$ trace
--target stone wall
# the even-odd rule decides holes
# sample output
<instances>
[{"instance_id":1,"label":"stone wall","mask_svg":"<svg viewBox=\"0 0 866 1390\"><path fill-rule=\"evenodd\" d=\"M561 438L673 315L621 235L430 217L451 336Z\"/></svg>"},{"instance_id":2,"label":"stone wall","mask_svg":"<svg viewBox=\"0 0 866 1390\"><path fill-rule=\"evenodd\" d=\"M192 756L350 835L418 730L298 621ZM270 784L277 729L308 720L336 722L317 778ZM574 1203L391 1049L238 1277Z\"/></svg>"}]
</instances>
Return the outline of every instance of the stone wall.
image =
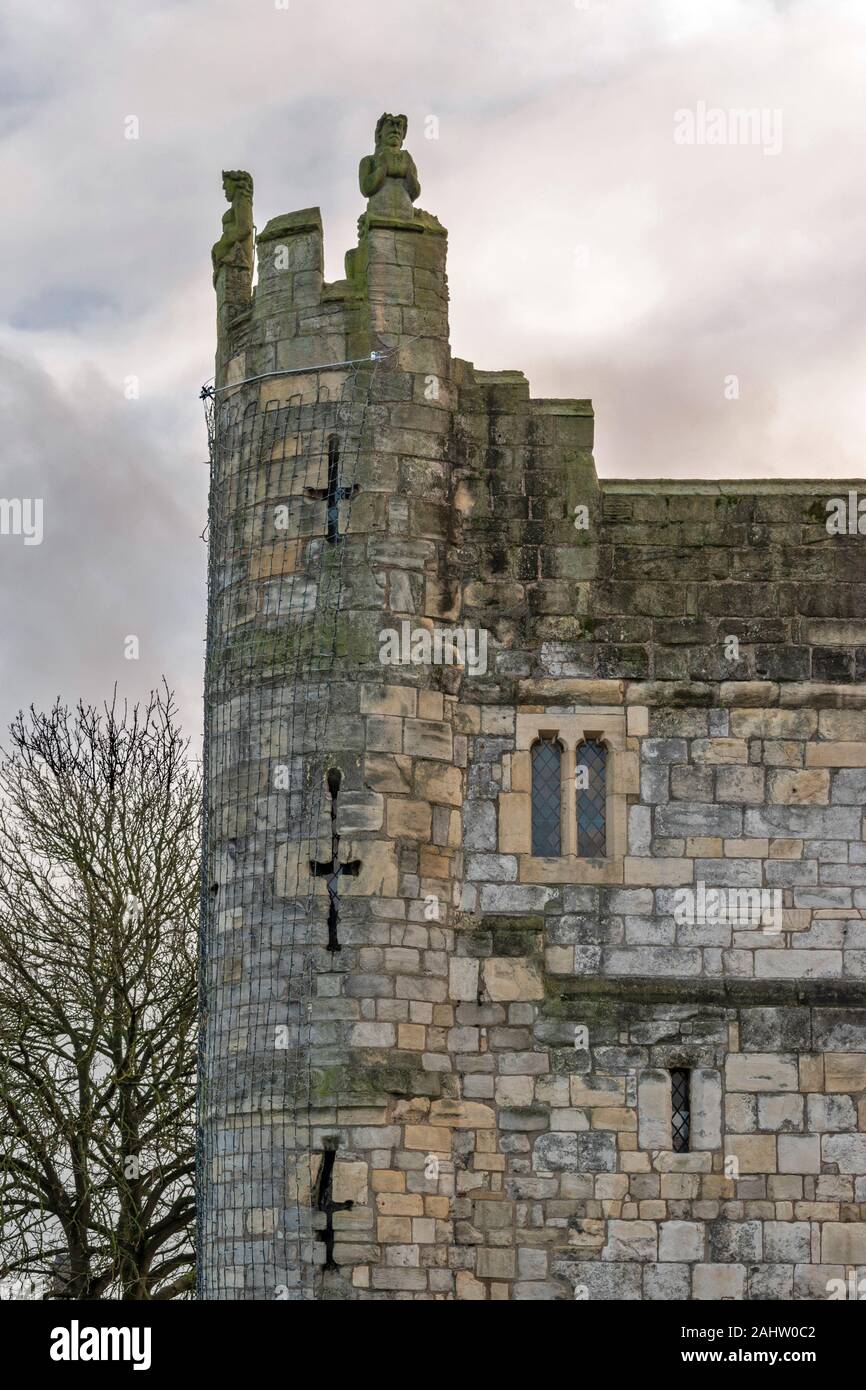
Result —
<instances>
[{"instance_id":1,"label":"stone wall","mask_svg":"<svg viewBox=\"0 0 866 1390\"><path fill-rule=\"evenodd\" d=\"M533 400L521 372L483 372L449 354L444 230L419 211L377 212L372 198L343 282L324 284L320 215L314 208L273 220L259 236L259 280L252 300L227 312L222 281L218 379L258 406L280 408L312 367L377 352L351 502L340 505L343 645L312 693L325 712L316 740L291 734L283 712L310 698L280 654L306 620L299 594L320 583L325 516L281 458L245 493L218 477L213 504L237 523L212 608L212 653L255 636L271 653L242 691L210 671L209 870L218 886L219 916L206 924L205 1296L406 1299L819 1299L866 1260L866 687L866 571L860 534L829 534L826 502L855 483L617 484L596 478L589 401ZM531 747L538 730L561 735L570 777L581 737L598 736L608 746L607 856L535 857L531 839ZM303 770L337 767L343 778L335 809L341 860L361 866L341 887L339 953L327 951L326 885L319 879L307 914L305 865L330 853L326 822L274 788L274 767L295 759ZM485 632L486 669L381 659L384 629ZM682 920L681 891L777 893L748 924ZM274 1027L302 1025L307 1010L309 1086L299 1089L274 1047ZM672 1147L670 1069L691 1072L691 1133L688 1152ZM291 509L291 535L276 537L271 514L281 502ZM286 1237L303 1231L310 1226L301 1258L288 1258ZM304 437L330 426L315 406ZM287 937L287 908L306 925Z\"/></svg>"}]
</instances>

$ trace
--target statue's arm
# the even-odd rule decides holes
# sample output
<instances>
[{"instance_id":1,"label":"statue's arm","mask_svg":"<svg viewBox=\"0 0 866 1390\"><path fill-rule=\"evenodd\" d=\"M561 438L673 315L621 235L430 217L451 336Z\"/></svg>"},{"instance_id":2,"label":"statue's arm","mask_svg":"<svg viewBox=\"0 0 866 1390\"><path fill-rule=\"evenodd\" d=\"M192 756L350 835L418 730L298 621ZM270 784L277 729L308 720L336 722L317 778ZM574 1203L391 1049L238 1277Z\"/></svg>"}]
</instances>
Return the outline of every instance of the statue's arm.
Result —
<instances>
[{"instance_id":1,"label":"statue's arm","mask_svg":"<svg viewBox=\"0 0 866 1390\"><path fill-rule=\"evenodd\" d=\"M362 194L367 197L371 197L383 187L386 176L386 168L385 161L374 155L364 157L361 161L359 168L359 183Z\"/></svg>"},{"instance_id":2,"label":"statue's arm","mask_svg":"<svg viewBox=\"0 0 866 1390\"><path fill-rule=\"evenodd\" d=\"M408 163L408 167L405 181L410 200L414 202L419 196L421 189L416 166L410 155Z\"/></svg>"}]
</instances>

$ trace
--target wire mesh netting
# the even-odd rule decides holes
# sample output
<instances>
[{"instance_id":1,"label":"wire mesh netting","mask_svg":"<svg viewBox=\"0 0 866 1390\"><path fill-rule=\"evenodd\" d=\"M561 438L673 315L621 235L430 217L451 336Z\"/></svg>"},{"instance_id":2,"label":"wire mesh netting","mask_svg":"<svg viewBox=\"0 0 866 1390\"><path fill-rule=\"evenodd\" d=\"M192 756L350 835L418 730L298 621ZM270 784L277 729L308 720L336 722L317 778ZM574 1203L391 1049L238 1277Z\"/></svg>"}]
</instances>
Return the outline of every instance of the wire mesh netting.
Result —
<instances>
[{"instance_id":1,"label":"wire mesh netting","mask_svg":"<svg viewBox=\"0 0 866 1390\"><path fill-rule=\"evenodd\" d=\"M206 652L202 909L200 965L200 1075L197 1167L200 1215L197 1242L199 1298L312 1298L317 1252L310 1108L316 1066L330 1061L326 1046L318 1056L313 1010L315 978L328 947L326 877L316 873L331 851L328 778L332 680L350 639L341 611L356 473L364 443L375 361L321 368L204 391L210 458L207 648Z\"/></svg>"}]
</instances>

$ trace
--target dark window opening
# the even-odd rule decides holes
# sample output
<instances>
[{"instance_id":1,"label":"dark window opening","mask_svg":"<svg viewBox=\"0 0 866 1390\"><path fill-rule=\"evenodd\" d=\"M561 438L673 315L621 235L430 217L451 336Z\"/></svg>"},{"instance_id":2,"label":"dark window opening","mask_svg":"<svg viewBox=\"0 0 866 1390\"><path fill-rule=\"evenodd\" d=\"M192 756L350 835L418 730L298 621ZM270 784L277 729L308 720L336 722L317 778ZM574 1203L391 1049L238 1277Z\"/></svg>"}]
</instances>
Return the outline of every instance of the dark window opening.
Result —
<instances>
[{"instance_id":1,"label":"dark window opening","mask_svg":"<svg viewBox=\"0 0 866 1390\"><path fill-rule=\"evenodd\" d=\"M606 842L606 772L607 750L604 744L594 739L587 739L579 744L576 751L576 794L577 856L582 857L604 857L607 851Z\"/></svg>"},{"instance_id":2,"label":"dark window opening","mask_svg":"<svg viewBox=\"0 0 866 1390\"><path fill-rule=\"evenodd\" d=\"M327 951L336 952L341 950L338 933L340 901L340 874L356 877L361 869L361 860L354 860L341 863L339 857L340 837L337 830L337 799L343 775L336 767L327 771L326 782L331 802L330 812L331 828L331 857L329 861L310 860L310 870L314 877L326 878L326 886L329 898Z\"/></svg>"},{"instance_id":3,"label":"dark window opening","mask_svg":"<svg viewBox=\"0 0 866 1390\"><path fill-rule=\"evenodd\" d=\"M339 439L335 434L328 438L328 471L326 488L305 488L305 496L312 500L325 501L327 505L326 518L326 538L328 543L334 544L342 539L339 529L339 501L350 500L359 492L359 485L341 486L339 481L340 463L340 454Z\"/></svg>"},{"instance_id":4,"label":"dark window opening","mask_svg":"<svg viewBox=\"0 0 866 1390\"><path fill-rule=\"evenodd\" d=\"M333 1172L336 1156L338 1139L325 1139L316 1197L316 1209L325 1215L325 1228L317 1233L319 1239L324 1242L326 1254L324 1269L333 1271L338 1268L333 1256L335 1237L333 1222L333 1212L352 1209L353 1201L333 1202Z\"/></svg>"},{"instance_id":5,"label":"dark window opening","mask_svg":"<svg viewBox=\"0 0 866 1390\"><path fill-rule=\"evenodd\" d=\"M542 737L532 748L532 784L531 807L532 829L532 854L538 856L558 856L562 854L561 837L561 773L562 751L560 744L554 739Z\"/></svg>"},{"instance_id":6,"label":"dark window opening","mask_svg":"<svg viewBox=\"0 0 866 1390\"><path fill-rule=\"evenodd\" d=\"M690 1072L686 1069L671 1069L672 1104L672 1147L675 1152L688 1152L690 1139Z\"/></svg>"}]
</instances>

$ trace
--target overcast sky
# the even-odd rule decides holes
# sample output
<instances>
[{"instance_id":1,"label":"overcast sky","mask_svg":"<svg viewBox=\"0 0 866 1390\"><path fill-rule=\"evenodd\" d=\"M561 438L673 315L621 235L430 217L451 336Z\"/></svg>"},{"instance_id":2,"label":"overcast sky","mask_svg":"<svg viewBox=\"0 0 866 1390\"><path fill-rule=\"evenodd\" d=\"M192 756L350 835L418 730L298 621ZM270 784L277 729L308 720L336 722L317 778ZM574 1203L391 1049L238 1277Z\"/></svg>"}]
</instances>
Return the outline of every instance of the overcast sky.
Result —
<instances>
[{"instance_id":1,"label":"overcast sky","mask_svg":"<svg viewBox=\"0 0 866 1390\"><path fill-rule=\"evenodd\" d=\"M381 111L405 111L425 207L448 227L453 351L484 369L523 369L535 394L594 398L597 464L602 478L864 477L866 186L861 155L866 118L866 4L857 0L331 0L3 0L0 63L2 169L0 399L4 429L0 497L44 498L43 544L0 535L0 724L29 701L102 699L115 683L133 698L165 675L178 692L187 729L198 735L204 620L205 437L198 388L213 372L214 310L209 254L224 210L220 169L246 167L255 177L255 222L310 204L323 208L328 278L338 278L363 205L355 175ZM140 660L125 660L124 639L139 638ZM756 113L748 129L728 116L734 110ZM140 138L124 138L136 116Z\"/></svg>"}]
</instances>

